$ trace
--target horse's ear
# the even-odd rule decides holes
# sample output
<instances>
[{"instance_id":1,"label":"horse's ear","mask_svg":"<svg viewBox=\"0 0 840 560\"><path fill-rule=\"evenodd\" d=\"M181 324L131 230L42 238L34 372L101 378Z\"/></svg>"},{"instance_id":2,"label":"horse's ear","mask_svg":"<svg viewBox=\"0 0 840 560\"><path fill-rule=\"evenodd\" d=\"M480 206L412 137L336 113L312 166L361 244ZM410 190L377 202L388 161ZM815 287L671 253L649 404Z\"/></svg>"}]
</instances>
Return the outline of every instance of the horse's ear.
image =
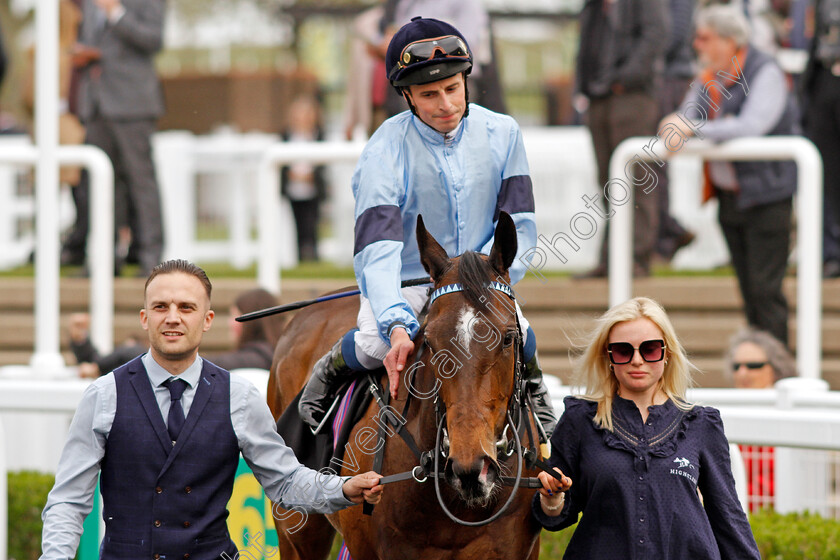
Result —
<instances>
[{"instance_id":1,"label":"horse's ear","mask_svg":"<svg viewBox=\"0 0 840 560\"><path fill-rule=\"evenodd\" d=\"M494 243L489 256L489 261L496 271L503 275L506 274L513 262L517 251L517 242L516 227L512 219L508 213L501 211L498 220L495 232Z\"/></svg>"},{"instance_id":2,"label":"horse's ear","mask_svg":"<svg viewBox=\"0 0 840 560\"><path fill-rule=\"evenodd\" d=\"M417 216L416 235L422 264L433 280L438 280L449 266L449 258L446 252L435 239L426 229L421 215Z\"/></svg>"}]
</instances>

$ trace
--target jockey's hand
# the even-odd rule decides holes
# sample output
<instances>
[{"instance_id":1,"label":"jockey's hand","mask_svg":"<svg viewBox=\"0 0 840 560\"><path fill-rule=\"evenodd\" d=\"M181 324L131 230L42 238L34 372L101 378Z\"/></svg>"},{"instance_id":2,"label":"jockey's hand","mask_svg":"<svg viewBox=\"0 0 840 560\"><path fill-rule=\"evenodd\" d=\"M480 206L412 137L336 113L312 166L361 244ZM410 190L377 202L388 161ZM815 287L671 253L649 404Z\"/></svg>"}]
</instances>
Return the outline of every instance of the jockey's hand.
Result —
<instances>
[{"instance_id":1,"label":"jockey's hand","mask_svg":"<svg viewBox=\"0 0 840 560\"><path fill-rule=\"evenodd\" d=\"M414 350L414 344L405 329L397 327L392 330L390 337L391 347L383 362L388 374L391 398L396 400L400 379L400 375L405 366L408 356Z\"/></svg>"},{"instance_id":2,"label":"jockey's hand","mask_svg":"<svg viewBox=\"0 0 840 560\"><path fill-rule=\"evenodd\" d=\"M554 470L559 473L563 481L559 481L548 473L544 472L539 472L538 477L543 486L538 492L541 494L540 501L544 513L550 516L556 516L560 514L565 500L565 492L572 486L572 480L563 474L561 470L555 467Z\"/></svg>"},{"instance_id":3,"label":"jockey's hand","mask_svg":"<svg viewBox=\"0 0 840 560\"><path fill-rule=\"evenodd\" d=\"M372 504L377 504L381 499L382 492L384 487L379 484L380 475L372 471L371 471L352 477L343 484L342 490L346 498L356 504L359 504L365 501Z\"/></svg>"}]
</instances>

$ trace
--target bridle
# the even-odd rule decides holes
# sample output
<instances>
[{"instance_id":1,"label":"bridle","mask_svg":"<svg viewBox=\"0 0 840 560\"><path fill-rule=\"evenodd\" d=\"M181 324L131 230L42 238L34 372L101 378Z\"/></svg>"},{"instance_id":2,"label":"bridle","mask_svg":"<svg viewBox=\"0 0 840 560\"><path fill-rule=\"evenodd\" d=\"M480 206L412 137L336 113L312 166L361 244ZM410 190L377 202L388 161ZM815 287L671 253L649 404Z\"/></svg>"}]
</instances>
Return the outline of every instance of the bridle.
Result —
<instances>
[{"instance_id":1,"label":"bridle","mask_svg":"<svg viewBox=\"0 0 840 560\"><path fill-rule=\"evenodd\" d=\"M375 378L370 374L370 390L375 400L382 410L382 417L385 422L380 425L379 436L383 437L384 423L390 424L416 456L418 464L409 471L380 478L380 485L410 479L423 483L431 476L434 480L435 492L440 507L451 520L461 525L477 527L489 524L503 515L515 498L519 488L541 488L542 484L537 477L522 477L523 465L544 470L559 480L560 476L550 466L540 459L530 421L532 416L544 442L546 438L538 419L533 413L533 407L525 387L524 372L524 339L517 313L513 311L517 326L515 337L514 376L513 391L509 398L506 413L506 422L502 431L502 438L496 443L497 461L502 454L502 461L516 453L518 457L516 477L499 476L502 485L514 487L508 498L495 513L486 519L478 521L466 521L455 516L444 503L440 488L440 480L445 476L440 467L440 458L447 459L449 444L445 426L446 414L445 406L436 390L434 402L436 432L434 449L421 452L413 437L404 427L404 422L400 422L390 414L388 404L389 392L382 389ZM454 283L439 287L431 293L427 308L440 296L464 290L461 284ZM499 282L490 282L488 288L501 292L515 302L515 296L509 285ZM379 472L384 458L384 444L374 457L373 471ZM415 362L420 361L421 357L429 346L424 341L415 356ZM412 396L409 391L401 418L406 418ZM523 446L520 433L524 428L527 433L529 447ZM370 514L374 506L365 503L364 512ZM507 436L509 430L513 435L512 443ZM412 376L418 368L411 368Z\"/></svg>"}]
</instances>

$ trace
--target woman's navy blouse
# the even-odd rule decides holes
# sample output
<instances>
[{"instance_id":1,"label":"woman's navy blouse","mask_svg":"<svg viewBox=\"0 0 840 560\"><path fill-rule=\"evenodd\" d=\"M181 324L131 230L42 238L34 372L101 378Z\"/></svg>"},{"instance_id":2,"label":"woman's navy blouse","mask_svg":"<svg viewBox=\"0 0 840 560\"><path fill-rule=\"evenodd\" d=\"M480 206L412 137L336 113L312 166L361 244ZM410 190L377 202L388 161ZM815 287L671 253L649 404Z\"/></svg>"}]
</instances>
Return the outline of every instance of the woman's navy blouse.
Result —
<instances>
[{"instance_id":1,"label":"woman's navy blouse","mask_svg":"<svg viewBox=\"0 0 840 560\"><path fill-rule=\"evenodd\" d=\"M560 516L551 517L544 514L539 503L539 493L534 498L532 512L540 524L548 530L556 531L574 524L582 511L579 523L564 555L565 559L749 560L761 559L746 516L738 500L730 464L729 448L718 409L696 406L688 411L679 410L670 399L664 404L650 407L648 420L643 423L636 403L616 396L613 402L613 432L596 427L593 421L598 403L573 397L565 398L565 410L551 438L552 454L549 462L573 480Z\"/></svg>"}]
</instances>

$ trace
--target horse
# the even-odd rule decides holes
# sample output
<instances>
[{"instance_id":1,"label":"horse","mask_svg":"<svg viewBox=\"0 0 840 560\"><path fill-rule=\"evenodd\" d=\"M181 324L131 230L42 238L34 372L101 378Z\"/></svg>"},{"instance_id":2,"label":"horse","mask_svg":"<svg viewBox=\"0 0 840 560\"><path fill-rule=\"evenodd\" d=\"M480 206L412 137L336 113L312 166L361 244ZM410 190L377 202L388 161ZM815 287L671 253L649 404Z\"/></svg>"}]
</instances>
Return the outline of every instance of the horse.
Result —
<instances>
[{"instance_id":1,"label":"horse","mask_svg":"<svg viewBox=\"0 0 840 560\"><path fill-rule=\"evenodd\" d=\"M336 529L340 531L354 560L409 559L538 559L540 528L531 515L532 491L502 486L503 478L518 484L521 476L535 475L534 467L523 466L521 455L511 453L511 439L524 440L537 433L533 414L522 414L519 429L512 428L511 406L521 398L519 369L522 338L507 274L517 250L515 225L509 216L501 212L489 257L470 251L452 259L426 229L420 216L416 228L421 261L435 283L422 330L415 340L415 350L401 374L398 398L385 407L373 398L361 420L353 427L346 450L354 459L342 461L341 475L357 474L377 467L379 474L412 473L405 480L386 487L381 501L369 516L358 506L329 515L308 515L304 523L283 509L274 508L281 559L320 560L327 558ZM293 401L316 362L342 334L354 327L360 301L347 299L316 304L298 313L287 326L277 345L268 388L269 405L276 418ZM422 450L433 450L424 455L429 472L434 461L433 481L419 482L425 476L400 429ZM393 429L382 430L385 409L393 412ZM382 368L374 376L383 388L388 378ZM374 448L385 450L379 466L375 464ZM387 387L380 392L387 398Z\"/></svg>"}]
</instances>

